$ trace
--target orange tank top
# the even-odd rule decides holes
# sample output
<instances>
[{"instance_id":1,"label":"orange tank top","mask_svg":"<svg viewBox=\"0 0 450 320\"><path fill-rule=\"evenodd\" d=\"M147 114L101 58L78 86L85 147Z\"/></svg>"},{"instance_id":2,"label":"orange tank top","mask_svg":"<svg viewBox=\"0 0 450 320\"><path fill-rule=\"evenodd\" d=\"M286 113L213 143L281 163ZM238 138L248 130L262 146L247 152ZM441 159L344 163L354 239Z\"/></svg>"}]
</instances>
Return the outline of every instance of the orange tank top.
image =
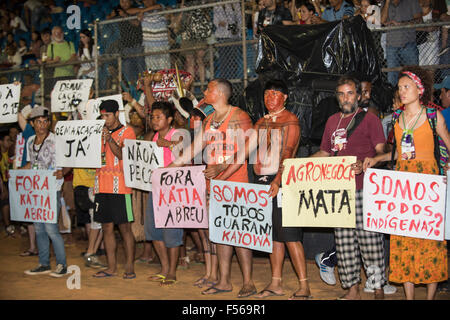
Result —
<instances>
[{"instance_id":1,"label":"orange tank top","mask_svg":"<svg viewBox=\"0 0 450 320\"><path fill-rule=\"evenodd\" d=\"M207 156L210 156L207 163L212 164L219 164L225 162L230 158L234 158L234 155L239 152L244 152L244 150L240 151L238 144L234 138L227 135L227 129L233 114L239 107L232 107L232 109L227 117L221 125L216 129L211 128L211 123L212 117L206 122L205 133L206 144L208 149ZM248 182L247 161L245 161L236 172L235 172L226 180L236 182ZM221 177L224 173L220 173L214 180L222 180ZM209 192L209 180L207 180L207 189Z\"/></svg>"},{"instance_id":2,"label":"orange tank top","mask_svg":"<svg viewBox=\"0 0 450 320\"><path fill-rule=\"evenodd\" d=\"M125 183L123 167L123 161L115 156L110 147L109 144L103 141L102 146L102 153L105 153L106 163L100 168L96 169L96 173L94 187L95 194L99 193L128 194L132 193L132 189L126 186ZM123 148L125 139L130 139L135 140L136 138L134 131L131 127L124 126L112 133L111 136L119 147Z\"/></svg>"},{"instance_id":3,"label":"orange tank top","mask_svg":"<svg viewBox=\"0 0 450 320\"><path fill-rule=\"evenodd\" d=\"M413 130L413 138L415 150L415 160L431 160L435 161L434 152L434 142L433 133L428 121L427 119L423 124ZM402 152L401 147L401 142L403 130L396 121L394 128L397 150L399 156L398 159L401 160L400 156Z\"/></svg>"}]
</instances>

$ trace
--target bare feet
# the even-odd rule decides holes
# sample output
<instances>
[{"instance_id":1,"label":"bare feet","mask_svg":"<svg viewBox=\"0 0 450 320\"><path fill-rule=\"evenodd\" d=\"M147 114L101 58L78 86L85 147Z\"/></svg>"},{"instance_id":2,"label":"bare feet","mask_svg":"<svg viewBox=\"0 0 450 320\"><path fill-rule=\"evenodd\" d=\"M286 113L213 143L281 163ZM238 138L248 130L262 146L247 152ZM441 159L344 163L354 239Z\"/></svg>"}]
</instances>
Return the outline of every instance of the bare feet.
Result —
<instances>
[{"instance_id":1,"label":"bare feet","mask_svg":"<svg viewBox=\"0 0 450 320\"><path fill-rule=\"evenodd\" d=\"M355 285L351 287L345 295L337 299L340 300L361 300L360 292L359 291L359 285Z\"/></svg>"},{"instance_id":2,"label":"bare feet","mask_svg":"<svg viewBox=\"0 0 450 320\"><path fill-rule=\"evenodd\" d=\"M383 288L379 289L376 289L374 293L374 299L377 300L383 300L384 298L384 292Z\"/></svg>"}]
</instances>

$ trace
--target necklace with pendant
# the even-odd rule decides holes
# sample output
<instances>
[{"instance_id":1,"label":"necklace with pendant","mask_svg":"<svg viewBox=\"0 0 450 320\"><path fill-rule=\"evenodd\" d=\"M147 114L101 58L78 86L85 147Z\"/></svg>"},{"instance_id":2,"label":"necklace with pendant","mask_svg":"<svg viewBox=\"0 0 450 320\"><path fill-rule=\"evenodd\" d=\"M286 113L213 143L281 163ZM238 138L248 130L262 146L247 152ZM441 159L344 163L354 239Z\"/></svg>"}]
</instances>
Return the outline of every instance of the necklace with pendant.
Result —
<instances>
[{"instance_id":1,"label":"necklace with pendant","mask_svg":"<svg viewBox=\"0 0 450 320\"><path fill-rule=\"evenodd\" d=\"M286 109L284 106L283 108L275 112L264 115L264 118L267 119L272 119L273 122L275 122L278 114L285 110Z\"/></svg>"},{"instance_id":2,"label":"necklace with pendant","mask_svg":"<svg viewBox=\"0 0 450 320\"><path fill-rule=\"evenodd\" d=\"M212 119L211 121L210 128L214 130L216 130L223 124L225 120L228 116L230 112L231 108L232 107L229 107L227 113L225 115L222 119L223 120L217 121Z\"/></svg>"}]
</instances>

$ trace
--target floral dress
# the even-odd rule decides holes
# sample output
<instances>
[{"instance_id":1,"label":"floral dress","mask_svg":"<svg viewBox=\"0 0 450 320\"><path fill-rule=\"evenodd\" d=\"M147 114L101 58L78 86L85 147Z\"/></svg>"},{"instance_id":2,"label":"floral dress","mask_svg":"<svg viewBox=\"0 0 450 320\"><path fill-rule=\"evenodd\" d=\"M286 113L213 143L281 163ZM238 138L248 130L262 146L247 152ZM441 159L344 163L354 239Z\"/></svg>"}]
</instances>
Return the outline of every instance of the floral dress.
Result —
<instances>
[{"instance_id":1,"label":"floral dress","mask_svg":"<svg viewBox=\"0 0 450 320\"><path fill-rule=\"evenodd\" d=\"M411 282L415 284L428 284L447 280L448 275L447 250L446 241L440 241L423 239L392 235L390 239L390 263L389 280L398 283ZM403 131L397 122L394 128L397 150L399 156L396 165L396 170L428 174L438 174L438 169L436 161L434 157L434 146L433 133L428 121L425 121L422 125L415 129L413 133L416 156L416 158L411 160L402 160L400 155L401 153L401 139Z\"/></svg>"}]
</instances>

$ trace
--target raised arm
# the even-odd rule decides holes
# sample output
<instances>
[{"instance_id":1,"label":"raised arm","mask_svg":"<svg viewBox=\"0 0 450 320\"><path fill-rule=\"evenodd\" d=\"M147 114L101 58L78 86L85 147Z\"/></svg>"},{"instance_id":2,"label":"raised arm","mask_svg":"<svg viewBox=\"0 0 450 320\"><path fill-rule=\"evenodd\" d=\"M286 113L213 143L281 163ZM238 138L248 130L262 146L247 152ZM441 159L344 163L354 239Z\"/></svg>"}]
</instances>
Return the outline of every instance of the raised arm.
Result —
<instances>
[{"instance_id":1,"label":"raised arm","mask_svg":"<svg viewBox=\"0 0 450 320\"><path fill-rule=\"evenodd\" d=\"M381 14L381 24L386 24L387 20L388 22L389 15L389 11L390 1L392 0L386 0L382 9Z\"/></svg>"}]
</instances>

